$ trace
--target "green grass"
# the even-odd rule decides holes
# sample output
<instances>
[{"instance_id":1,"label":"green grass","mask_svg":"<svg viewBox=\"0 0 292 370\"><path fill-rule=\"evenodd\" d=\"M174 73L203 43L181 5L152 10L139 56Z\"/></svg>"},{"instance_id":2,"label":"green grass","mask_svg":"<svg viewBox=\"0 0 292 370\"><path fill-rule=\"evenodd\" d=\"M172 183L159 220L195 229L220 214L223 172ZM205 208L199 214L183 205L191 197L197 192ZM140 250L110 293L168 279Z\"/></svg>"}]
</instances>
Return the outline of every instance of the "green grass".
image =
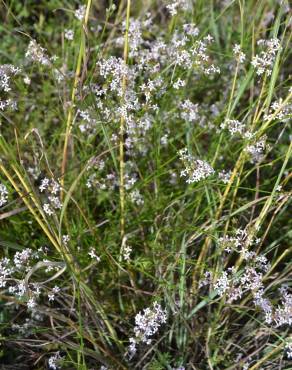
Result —
<instances>
[{"instance_id":1,"label":"green grass","mask_svg":"<svg viewBox=\"0 0 292 370\"><path fill-rule=\"evenodd\" d=\"M0 369L48 369L50 358L58 352L62 358L58 363L59 368L88 370L106 367L110 369L209 369L288 369L292 366L288 358L289 324L275 326L276 310L283 305L279 288L284 285L291 289L291 149L291 17L284 2L281 6L277 0L240 0L228 1L196 0L188 10L180 9L172 18L165 6L172 2L143 0L114 2L93 0L83 1L87 13L81 22L73 14L81 3L77 1L0 1L0 65L11 64L21 68L21 73L10 77L10 92L3 91L0 68L0 101L17 100L17 110L0 109L0 182L8 189L8 199L0 208L0 274L4 258L9 258L12 267L15 254L29 248L36 255L14 270L0 290ZM249 267L253 269L256 256L265 256L270 265L266 271L261 271L264 296L273 306L272 323L266 322L264 311L253 303L258 288L245 290L240 298L228 301L229 290L221 296L215 286L224 271L234 266L234 279L247 276ZM201 64L206 68L214 64L221 72L207 75L197 63L185 68L169 53L176 48L171 43L177 31L180 41L183 24L194 23L200 30L180 49L190 51L197 41L211 34L215 39L207 48L208 61ZM134 337L135 316L156 301L166 310L167 320L153 337L150 344L139 342L134 357L127 356L129 338ZM190 185L180 174L185 165L178 153L184 147L194 157L208 162L216 173ZM271 65L271 74L258 75L250 60L263 49L256 41L277 38L281 45ZM97 63L112 56L121 58L130 70L120 76L120 94L111 89L112 76L102 78ZM225 253L221 237L234 237L237 229L245 230L250 239L260 238L258 243L241 242L255 255L247 262L242 251L232 245L232 253ZM50 194L39 189L43 178L58 180L62 187L56 196L63 205L50 216L44 208ZM25 58L28 44L33 38L44 48L48 56L59 57L45 66ZM157 60L152 60L133 77L131 73L156 40L163 40L167 47L157 51ZM142 28L143 43L133 55L134 42L131 28L137 20L145 21L147 12L151 12L152 24ZM219 128L227 119L238 120L255 135L249 139ZM267 144L259 161L252 161L246 149L264 138ZM197 117L184 119L181 103L188 99L197 106ZM121 114L118 108L130 101L129 91L134 93L139 105L126 111L133 121ZM150 103L140 85L160 78L162 84L151 91ZM36 288L37 283L41 290L34 312L26 306ZM84 133L80 128L81 121L79 111L89 110L89 127ZM238 43L246 56L244 63L237 62L232 49ZM24 281L25 291L21 296L8 290L20 282ZM217 175L223 169L230 172L230 179L225 184ZM143 205L132 201L133 191L139 191L143 199ZM210 284L202 286L206 271L213 273ZM52 302L48 296L56 284L60 289ZM65 29L74 30L74 40L65 39ZM186 85L176 90L172 84L180 78ZM124 258L126 245L131 247L130 260ZM107 91L97 97L96 84ZM287 311L291 321L291 303L286 303ZM92 250L101 260L89 257ZM68 235L71 239L64 243L63 235ZM271 104L280 102L273 112ZM25 76L30 78L30 85L24 82ZM128 187L130 178L137 180ZM150 71L158 63L160 68ZM131 132L129 123L136 127Z\"/></svg>"}]
</instances>

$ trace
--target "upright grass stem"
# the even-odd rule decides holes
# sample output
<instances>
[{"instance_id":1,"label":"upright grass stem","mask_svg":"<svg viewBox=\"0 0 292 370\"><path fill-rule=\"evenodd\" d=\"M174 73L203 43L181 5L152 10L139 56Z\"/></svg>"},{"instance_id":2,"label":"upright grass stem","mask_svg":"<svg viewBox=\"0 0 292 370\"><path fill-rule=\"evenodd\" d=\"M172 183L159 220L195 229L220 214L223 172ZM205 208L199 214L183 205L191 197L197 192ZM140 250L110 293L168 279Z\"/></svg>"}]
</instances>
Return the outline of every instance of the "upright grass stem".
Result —
<instances>
[{"instance_id":1,"label":"upright grass stem","mask_svg":"<svg viewBox=\"0 0 292 370\"><path fill-rule=\"evenodd\" d=\"M74 81L72 90L71 95L71 100L68 112L66 123L66 129L63 149L63 153L61 169L61 177L60 181L61 185L61 200L63 197L63 190L65 179L65 174L67 165L68 153L68 148L70 136L71 132L74 113L74 105L80 76L81 72L82 60L85 59L85 34L88 21L89 17L89 13L91 5L91 0L88 0L87 3L85 15L84 20L82 24L80 45L79 47L79 51L75 73Z\"/></svg>"},{"instance_id":2,"label":"upright grass stem","mask_svg":"<svg viewBox=\"0 0 292 370\"><path fill-rule=\"evenodd\" d=\"M125 193L124 172L125 168L124 153L124 140L125 122L125 118L122 116L120 120L120 136L119 145L120 179L119 189L120 199L120 232L121 242L122 244L124 239L125 233ZM130 13L131 1L127 0L126 21L126 27L124 41L124 61L127 65L128 57L128 51L129 47L128 40L128 33L129 29ZM125 101L125 97L127 82L127 78L125 74L122 80L122 98L121 100L123 104Z\"/></svg>"}]
</instances>

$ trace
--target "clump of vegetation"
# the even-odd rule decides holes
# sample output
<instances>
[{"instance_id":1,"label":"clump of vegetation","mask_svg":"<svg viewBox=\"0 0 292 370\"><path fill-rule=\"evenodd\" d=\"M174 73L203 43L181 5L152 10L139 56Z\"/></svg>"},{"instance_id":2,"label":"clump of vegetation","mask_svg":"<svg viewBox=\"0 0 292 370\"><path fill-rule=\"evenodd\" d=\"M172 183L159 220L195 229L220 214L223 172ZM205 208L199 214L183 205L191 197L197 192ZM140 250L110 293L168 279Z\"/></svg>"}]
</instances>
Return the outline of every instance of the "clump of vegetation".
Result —
<instances>
[{"instance_id":1,"label":"clump of vegetation","mask_svg":"<svg viewBox=\"0 0 292 370\"><path fill-rule=\"evenodd\" d=\"M291 219L288 208L291 201L291 127L291 14L288 1L231 0L95 1L1 1L0 102L0 243L1 363L3 369L174 369L288 369L292 354L292 339L288 331L292 323L291 262Z\"/></svg>"}]
</instances>

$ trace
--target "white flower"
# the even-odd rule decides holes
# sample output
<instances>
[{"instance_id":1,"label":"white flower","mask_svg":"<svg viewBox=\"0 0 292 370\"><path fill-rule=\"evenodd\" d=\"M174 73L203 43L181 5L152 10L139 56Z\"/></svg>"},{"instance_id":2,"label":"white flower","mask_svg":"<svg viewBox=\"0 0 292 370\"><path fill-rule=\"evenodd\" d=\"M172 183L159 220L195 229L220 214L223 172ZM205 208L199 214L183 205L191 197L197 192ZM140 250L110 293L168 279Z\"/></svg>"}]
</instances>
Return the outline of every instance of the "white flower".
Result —
<instances>
[{"instance_id":1,"label":"white flower","mask_svg":"<svg viewBox=\"0 0 292 370\"><path fill-rule=\"evenodd\" d=\"M11 81L11 76L14 76L18 74L21 70L21 69L11 64L3 64L5 65L0 65L0 90L7 92L11 91L10 83Z\"/></svg>"},{"instance_id":2,"label":"white flower","mask_svg":"<svg viewBox=\"0 0 292 370\"><path fill-rule=\"evenodd\" d=\"M35 40L31 40L29 44L26 52L25 57L30 60L41 64L44 65L49 65L50 63L49 59L46 53L47 53L46 49L45 49L39 45L37 43Z\"/></svg>"},{"instance_id":3,"label":"white flower","mask_svg":"<svg viewBox=\"0 0 292 370\"><path fill-rule=\"evenodd\" d=\"M30 85L31 81L31 79L27 76L25 76L23 80L26 85Z\"/></svg>"},{"instance_id":4,"label":"white flower","mask_svg":"<svg viewBox=\"0 0 292 370\"><path fill-rule=\"evenodd\" d=\"M128 245L124 245L122 249L122 254L123 258L125 261L129 261L130 259L130 255L132 251L132 247Z\"/></svg>"},{"instance_id":5,"label":"white flower","mask_svg":"<svg viewBox=\"0 0 292 370\"><path fill-rule=\"evenodd\" d=\"M199 105L193 103L188 99L184 101L180 104L181 111L182 109L181 115L180 113L182 119L183 119L187 122L194 122L198 120L199 118L199 112L198 114Z\"/></svg>"},{"instance_id":6,"label":"white flower","mask_svg":"<svg viewBox=\"0 0 292 370\"><path fill-rule=\"evenodd\" d=\"M186 83L185 81L180 79L179 77L175 83L173 83L174 90L175 89L180 89L178 88L183 87L187 84Z\"/></svg>"},{"instance_id":7,"label":"white flower","mask_svg":"<svg viewBox=\"0 0 292 370\"><path fill-rule=\"evenodd\" d=\"M223 129L228 129L228 130L233 137L236 134L243 136L246 131L246 125L241 122L237 120L230 119L226 119L225 121L221 123L220 127Z\"/></svg>"},{"instance_id":8,"label":"white flower","mask_svg":"<svg viewBox=\"0 0 292 370\"><path fill-rule=\"evenodd\" d=\"M51 356L48 361L49 369L56 370L59 368L58 364L62 358L63 357L61 357L59 352L56 352L55 355Z\"/></svg>"},{"instance_id":9,"label":"white flower","mask_svg":"<svg viewBox=\"0 0 292 370\"><path fill-rule=\"evenodd\" d=\"M265 121L271 120L275 120L277 119L282 121L283 122L287 121L291 118L292 110L292 105L284 102L282 98L281 97L278 101L274 101L271 105L271 108L269 109L269 113L264 116Z\"/></svg>"},{"instance_id":10,"label":"white flower","mask_svg":"<svg viewBox=\"0 0 292 370\"><path fill-rule=\"evenodd\" d=\"M252 163L256 163L261 161L264 155L264 152L267 147L266 141L267 137L264 135L255 142L250 144L246 146L245 151L250 154L251 159L250 159Z\"/></svg>"},{"instance_id":11,"label":"white flower","mask_svg":"<svg viewBox=\"0 0 292 370\"><path fill-rule=\"evenodd\" d=\"M130 343L128 350L130 357L133 357L136 351L136 347L140 342L148 344L151 344L152 339L151 337L158 332L159 327L166 322L167 318L166 311L162 309L161 305L154 301L153 307L144 309L143 312L138 313L135 318L135 325L134 329L135 337L129 339Z\"/></svg>"},{"instance_id":12,"label":"white flower","mask_svg":"<svg viewBox=\"0 0 292 370\"><path fill-rule=\"evenodd\" d=\"M229 181L231 177L232 173L230 170L226 172L227 171L223 170L218 173L218 178L225 184L227 184Z\"/></svg>"},{"instance_id":13,"label":"white flower","mask_svg":"<svg viewBox=\"0 0 292 370\"><path fill-rule=\"evenodd\" d=\"M239 63L243 63L245 61L246 57L246 55L242 52L241 47L239 44L235 44L233 50L233 52L236 58Z\"/></svg>"},{"instance_id":14,"label":"white flower","mask_svg":"<svg viewBox=\"0 0 292 370\"><path fill-rule=\"evenodd\" d=\"M161 145L165 145L164 146L168 144L168 134L166 134L162 136L160 140Z\"/></svg>"},{"instance_id":15,"label":"white flower","mask_svg":"<svg viewBox=\"0 0 292 370\"><path fill-rule=\"evenodd\" d=\"M62 237L62 240L65 246L66 245L67 245L70 240L70 236L66 234L67 235L63 235Z\"/></svg>"},{"instance_id":16,"label":"white flower","mask_svg":"<svg viewBox=\"0 0 292 370\"><path fill-rule=\"evenodd\" d=\"M36 302L34 298L30 298L27 303L27 307L30 309L32 309L32 308L36 307Z\"/></svg>"},{"instance_id":17,"label":"white flower","mask_svg":"<svg viewBox=\"0 0 292 370\"><path fill-rule=\"evenodd\" d=\"M177 13L179 9L186 10L188 6L188 4L186 0L177 0L166 6L171 16L175 16Z\"/></svg>"},{"instance_id":18,"label":"white flower","mask_svg":"<svg viewBox=\"0 0 292 370\"><path fill-rule=\"evenodd\" d=\"M54 214L54 212L51 207L49 203L45 203L43 206L43 208L44 212L50 216Z\"/></svg>"},{"instance_id":19,"label":"white flower","mask_svg":"<svg viewBox=\"0 0 292 370\"><path fill-rule=\"evenodd\" d=\"M144 204L144 200L143 197L138 189L135 189L129 193L130 198L132 202L133 203L134 203L138 205L142 205Z\"/></svg>"},{"instance_id":20,"label":"white flower","mask_svg":"<svg viewBox=\"0 0 292 370\"><path fill-rule=\"evenodd\" d=\"M65 39L70 40L68 41L72 41L74 38L74 31L71 29L65 29L65 31L64 35Z\"/></svg>"},{"instance_id":21,"label":"white flower","mask_svg":"<svg viewBox=\"0 0 292 370\"><path fill-rule=\"evenodd\" d=\"M55 293L59 293L61 289L57 286L54 286L53 291Z\"/></svg>"},{"instance_id":22,"label":"white flower","mask_svg":"<svg viewBox=\"0 0 292 370\"><path fill-rule=\"evenodd\" d=\"M96 255L94 248L91 248L89 252L88 253L88 254L91 258L97 260L95 261L100 262L100 257Z\"/></svg>"},{"instance_id":23,"label":"white flower","mask_svg":"<svg viewBox=\"0 0 292 370\"><path fill-rule=\"evenodd\" d=\"M0 207L7 203L8 201L8 192L7 188L4 184L0 183Z\"/></svg>"},{"instance_id":24,"label":"white flower","mask_svg":"<svg viewBox=\"0 0 292 370\"><path fill-rule=\"evenodd\" d=\"M41 180L41 185L39 186L39 190L42 192L48 188L49 184L49 179L47 178L45 178Z\"/></svg>"},{"instance_id":25,"label":"white flower","mask_svg":"<svg viewBox=\"0 0 292 370\"><path fill-rule=\"evenodd\" d=\"M86 10L86 6L85 5L81 5L80 7L79 5L79 8L75 10L74 15L79 21L82 21L84 19Z\"/></svg>"},{"instance_id":26,"label":"white flower","mask_svg":"<svg viewBox=\"0 0 292 370\"><path fill-rule=\"evenodd\" d=\"M184 162L185 166L185 169L181 171L181 172L180 176L183 177L187 177L186 183L192 183L200 181L207 178L215 173L214 169L205 161L198 159L187 153L187 149L183 149L179 152L180 156L180 159Z\"/></svg>"},{"instance_id":27,"label":"white flower","mask_svg":"<svg viewBox=\"0 0 292 370\"><path fill-rule=\"evenodd\" d=\"M292 359L292 341L291 343L287 343L285 347L286 351L287 350L286 354L288 359Z\"/></svg>"},{"instance_id":28,"label":"white flower","mask_svg":"<svg viewBox=\"0 0 292 370\"><path fill-rule=\"evenodd\" d=\"M199 30L196 26L195 24L184 24L183 27L184 32L188 35L191 36L195 37L199 35Z\"/></svg>"},{"instance_id":29,"label":"white flower","mask_svg":"<svg viewBox=\"0 0 292 370\"><path fill-rule=\"evenodd\" d=\"M273 38L269 40L259 40L257 45L261 45L265 47L265 50L261 51L260 54L255 55L253 58L251 63L256 70L256 75L261 75L265 73L269 76L271 75L275 59L278 51L282 49L280 42L277 38Z\"/></svg>"}]
</instances>

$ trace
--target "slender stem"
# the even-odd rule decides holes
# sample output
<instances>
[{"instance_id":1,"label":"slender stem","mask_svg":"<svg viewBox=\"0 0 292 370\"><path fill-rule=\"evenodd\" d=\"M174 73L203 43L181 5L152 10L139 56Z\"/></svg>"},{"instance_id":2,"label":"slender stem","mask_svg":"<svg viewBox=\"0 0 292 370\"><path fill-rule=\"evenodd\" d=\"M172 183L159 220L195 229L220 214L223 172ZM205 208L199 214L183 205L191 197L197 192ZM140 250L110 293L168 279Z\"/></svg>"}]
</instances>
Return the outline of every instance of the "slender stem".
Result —
<instances>
[{"instance_id":1,"label":"slender stem","mask_svg":"<svg viewBox=\"0 0 292 370\"><path fill-rule=\"evenodd\" d=\"M13 178L3 165L0 162L0 168L18 194L34 217L42 229L56 249L60 254L64 254L63 253L60 246L56 240L54 239L49 230L45 224L38 215L36 211L29 201L25 194L22 192L16 183Z\"/></svg>"},{"instance_id":2,"label":"slender stem","mask_svg":"<svg viewBox=\"0 0 292 370\"><path fill-rule=\"evenodd\" d=\"M231 109L231 106L234 95L236 84L238 74L239 66L239 61L237 61L235 72L232 85L229 101L227 111L225 120L230 118ZM223 137L223 133L221 131L219 138L219 140L214 157L212 163L213 168L215 164L219 153Z\"/></svg>"},{"instance_id":3,"label":"slender stem","mask_svg":"<svg viewBox=\"0 0 292 370\"><path fill-rule=\"evenodd\" d=\"M120 210L121 214L120 219L120 230L121 242L122 244L125 234L125 195L124 172L125 167L124 154L124 140L125 122L125 118L121 115L120 124L120 134L119 149L120 171L120 184L119 188L120 194ZM128 51L129 47L128 40L129 22L130 18L130 11L131 1L127 0L126 22L126 26L124 42L124 63L127 64L128 56ZM121 100L123 104L125 100L125 95L127 83L127 77L128 76L124 75L122 81L122 98Z\"/></svg>"},{"instance_id":4,"label":"slender stem","mask_svg":"<svg viewBox=\"0 0 292 370\"><path fill-rule=\"evenodd\" d=\"M66 129L64 142L62 162L61 169L61 177L60 181L61 185L61 200L63 197L63 191L65 175L66 168L67 164L68 152L68 146L71 132L72 128L72 124L74 113L74 106L76 95L81 69L82 61L84 53L85 43L85 31L89 16L89 12L91 5L91 0L88 0L87 3L86 11L83 23L82 22L81 38L78 57L77 64L75 72L75 76L71 96L71 100L66 123Z\"/></svg>"}]
</instances>

